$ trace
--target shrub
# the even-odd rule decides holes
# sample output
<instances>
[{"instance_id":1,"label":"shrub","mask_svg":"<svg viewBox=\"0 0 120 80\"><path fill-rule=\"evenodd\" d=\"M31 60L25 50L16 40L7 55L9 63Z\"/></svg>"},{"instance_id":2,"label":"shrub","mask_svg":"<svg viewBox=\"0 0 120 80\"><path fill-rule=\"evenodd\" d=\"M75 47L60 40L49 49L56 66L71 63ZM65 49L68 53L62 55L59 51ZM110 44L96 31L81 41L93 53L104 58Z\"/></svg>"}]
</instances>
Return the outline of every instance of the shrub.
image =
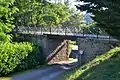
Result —
<instances>
[{"instance_id":1,"label":"shrub","mask_svg":"<svg viewBox=\"0 0 120 80\"><path fill-rule=\"evenodd\" d=\"M18 64L20 64L21 61L27 56L28 56L28 54L32 52L33 49L32 44L26 42L20 43L9 43L11 42L3 43L1 41L0 46L0 76L3 75L5 75L11 72L16 68Z\"/></svg>"},{"instance_id":2,"label":"shrub","mask_svg":"<svg viewBox=\"0 0 120 80\"><path fill-rule=\"evenodd\" d=\"M21 63L16 67L15 71L17 72L30 69L33 68L34 68L39 65L44 64L43 56L40 48L39 47L34 45L33 47L33 51L21 61Z\"/></svg>"}]
</instances>

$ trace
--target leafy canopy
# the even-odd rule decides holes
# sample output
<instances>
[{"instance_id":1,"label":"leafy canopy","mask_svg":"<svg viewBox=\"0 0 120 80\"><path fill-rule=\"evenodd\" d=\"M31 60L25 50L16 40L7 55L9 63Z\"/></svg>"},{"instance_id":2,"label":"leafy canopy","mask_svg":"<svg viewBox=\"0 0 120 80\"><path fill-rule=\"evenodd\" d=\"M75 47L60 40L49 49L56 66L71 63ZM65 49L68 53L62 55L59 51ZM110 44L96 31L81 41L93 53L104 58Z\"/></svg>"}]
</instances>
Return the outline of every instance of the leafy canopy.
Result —
<instances>
[{"instance_id":1,"label":"leafy canopy","mask_svg":"<svg viewBox=\"0 0 120 80\"><path fill-rule=\"evenodd\" d=\"M84 19L84 15L79 12L80 13L74 13L76 14L70 13L74 15L69 16L71 17L68 18L70 19L62 23L63 26L70 27L68 26L77 27L86 27L85 20Z\"/></svg>"},{"instance_id":2,"label":"leafy canopy","mask_svg":"<svg viewBox=\"0 0 120 80\"><path fill-rule=\"evenodd\" d=\"M14 18L11 16L15 13L17 13L15 12L19 10L15 7L11 5L13 5L15 0L0 0L0 43L2 41L7 42L5 41L10 41L12 37L9 35L7 34L10 33L15 26L14 26L12 21L13 21Z\"/></svg>"},{"instance_id":3,"label":"leafy canopy","mask_svg":"<svg viewBox=\"0 0 120 80\"><path fill-rule=\"evenodd\" d=\"M14 5L15 0L0 0L0 76L5 75L7 75L9 73L14 71L14 70L18 65L19 64L21 63L21 59L22 60L29 55L29 52L30 54L33 50L32 44L24 42L22 43L12 42L12 35L10 33L15 26L14 25L14 19L13 15L18 11L18 7L17 9Z\"/></svg>"},{"instance_id":4,"label":"leafy canopy","mask_svg":"<svg viewBox=\"0 0 120 80\"><path fill-rule=\"evenodd\" d=\"M67 6L60 4L55 4L46 2L42 3L40 1L36 0L17 0L16 5L19 9L20 10L16 15L17 26L18 25L32 25L47 26L54 26L58 25L61 22L63 22L67 20L69 16L69 10Z\"/></svg>"},{"instance_id":5,"label":"leafy canopy","mask_svg":"<svg viewBox=\"0 0 120 80\"><path fill-rule=\"evenodd\" d=\"M84 10L88 10L86 11L93 13L95 16L92 17L93 20L97 22L97 26L104 30L109 34L115 37L116 38L120 39L120 34L119 36L120 32L120 22L119 24L120 18L120 13L119 15L120 11L120 6L119 8L120 4L120 0L77 0L79 1L83 1L89 4L81 5L77 5L77 8L84 11Z\"/></svg>"}]
</instances>

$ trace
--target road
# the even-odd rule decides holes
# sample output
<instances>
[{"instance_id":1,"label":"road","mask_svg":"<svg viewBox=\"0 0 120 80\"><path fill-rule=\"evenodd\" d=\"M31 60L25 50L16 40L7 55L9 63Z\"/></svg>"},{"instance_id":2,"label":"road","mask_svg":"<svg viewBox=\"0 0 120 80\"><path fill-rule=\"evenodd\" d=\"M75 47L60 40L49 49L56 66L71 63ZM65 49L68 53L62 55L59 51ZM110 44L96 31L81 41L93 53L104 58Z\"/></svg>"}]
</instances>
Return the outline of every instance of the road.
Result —
<instances>
[{"instance_id":1,"label":"road","mask_svg":"<svg viewBox=\"0 0 120 80\"><path fill-rule=\"evenodd\" d=\"M73 53L72 51L73 56L72 54L72 58L73 57L75 61L71 60L73 61L64 61L66 62L63 61L58 64L53 65L49 66L46 66L42 68L33 70L29 70L29 71L14 75L13 77L12 75L12 80L56 80L56 79L59 75L64 73L64 72L73 68L77 66L78 64L78 53L76 52Z\"/></svg>"},{"instance_id":2,"label":"road","mask_svg":"<svg viewBox=\"0 0 120 80\"><path fill-rule=\"evenodd\" d=\"M16 75L12 76L12 80L55 80L56 77L65 72L65 71L75 67L77 63L76 61L76 63L72 64L74 63L70 64L66 64L62 65L58 64L60 65L55 65L44 68L33 70L26 72Z\"/></svg>"}]
</instances>

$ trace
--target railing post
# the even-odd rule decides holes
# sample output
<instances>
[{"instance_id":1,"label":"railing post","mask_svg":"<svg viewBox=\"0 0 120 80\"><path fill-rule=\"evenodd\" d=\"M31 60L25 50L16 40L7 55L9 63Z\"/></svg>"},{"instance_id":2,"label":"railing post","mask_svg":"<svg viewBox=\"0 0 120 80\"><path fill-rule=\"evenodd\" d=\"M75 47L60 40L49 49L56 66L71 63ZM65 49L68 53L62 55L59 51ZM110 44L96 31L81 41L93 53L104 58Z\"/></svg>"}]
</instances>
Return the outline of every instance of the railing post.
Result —
<instances>
[{"instance_id":1,"label":"railing post","mask_svg":"<svg viewBox=\"0 0 120 80\"><path fill-rule=\"evenodd\" d=\"M60 33L58 32L58 28L56 26L57 34Z\"/></svg>"},{"instance_id":2,"label":"railing post","mask_svg":"<svg viewBox=\"0 0 120 80\"><path fill-rule=\"evenodd\" d=\"M40 27L41 33L42 35L42 27Z\"/></svg>"},{"instance_id":3,"label":"railing post","mask_svg":"<svg viewBox=\"0 0 120 80\"><path fill-rule=\"evenodd\" d=\"M51 33L51 26L50 28L50 35Z\"/></svg>"},{"instance_id":4,"label":"railing post","mask_svg":"<svg viewBox=\"0 0 120 80\"><path fill-rule=\"evenodd\" d=\"M66 34L66 26L65 28L65 36Z\"/></svg>"},{"instance_id":5,"label":"railing post","mask_svg":"<svg viewBox=\"0 0 120 80\"><path fill-rule=\"evenodd\" d=\"M75 26L74 29L74 35L76 33L75 30Z\"/></svg>"},{"instance_id":6,"label":"railing post","mask_svg":"<svg viewBox=\"0 0 120 80\"><path fill-rule=\"evenodd\" d=\"M97 40L99 37L98 36L99 34L99 30L97 30Z\"/></svg>"},{"instance_id":7,"label":"railing post","mask_svg":"<svg viewBox=\"0 0 120 80\"><path fill-rule=\"evenodd\" d=\"M110 37L109 35L109 39L110 41Z\"/></svg>"},{"instance_id":8,"label":"railing post","mask_svg":"<svg viewBox=\"0 0 120 80\"><path fill-rule=\"evenodd\" d=\"M109 37L109 45L110 43L110 35Z\"/></svg>"},{"instance_id":9,"label":"railing post","mask_svg":"<svg viewBox=\"0 0 120 80\"><path fill-rule=\"evenodd\" d=\"M83 29L83 38L84 36L84 27Z\"/></svg>"},{"instance_id":10,"label":"railing post","mask_svg":"<svg viewBox=\"0 0 120 80\"><path fill-rule=\"evenodd\" d=\"M98 38L98 32L97 34L97 40Z\"/></svg>"},{"instance_id":11,"label":"railing post","mask_svg":"<svg viewBox=\"0 0 120 80\"><path fill-rule=\"evenodd\" d=\"M28 25L28 35L30 32L30 27Z\"/></svg>"}]
</instances>

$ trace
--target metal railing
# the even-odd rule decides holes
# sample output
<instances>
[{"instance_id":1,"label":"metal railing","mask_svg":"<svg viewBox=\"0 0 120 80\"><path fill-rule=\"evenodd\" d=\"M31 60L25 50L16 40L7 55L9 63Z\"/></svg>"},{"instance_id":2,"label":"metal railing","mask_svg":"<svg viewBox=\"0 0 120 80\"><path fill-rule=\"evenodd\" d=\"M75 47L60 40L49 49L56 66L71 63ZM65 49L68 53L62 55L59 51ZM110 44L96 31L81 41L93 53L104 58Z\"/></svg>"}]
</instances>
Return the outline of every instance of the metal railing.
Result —
<instances>
[{"instance_id":1,"label":"metal railing","mask_svg":"<svg viewBox=\"0 0 120 80\"><path fill-rule=\"evenodd\" d=\"M52 34L53 33L54 35L54 33L58 34L56 33L61 34L65 34L66 35L68 33L83 33L83 30L79 27L25 27L21 26L17 28L18 32L21 33L26 33L27 34L32 33L30 34L34 33L45 34L43 33Z\"/></svg>"},{"instance_id":2,"label":"metal railing","mask_svg":"<svg viewBox=\"0 0 120 80\"><path fill-rule=\"evenodd\" d=\"M32 27L26 26L28 27L21 26L16 29L18 33L27 34L31 34L42 35L46 34L57 35L62 35L73 36L86 37L93 38L106 39L110 39L108 40L112 39L114 39L107 34L103 34L105 35L101 34L96 34L98 33L94 34L90 34L85 32L84 28L78 27Z\"/></svg>"}]
</instances>

